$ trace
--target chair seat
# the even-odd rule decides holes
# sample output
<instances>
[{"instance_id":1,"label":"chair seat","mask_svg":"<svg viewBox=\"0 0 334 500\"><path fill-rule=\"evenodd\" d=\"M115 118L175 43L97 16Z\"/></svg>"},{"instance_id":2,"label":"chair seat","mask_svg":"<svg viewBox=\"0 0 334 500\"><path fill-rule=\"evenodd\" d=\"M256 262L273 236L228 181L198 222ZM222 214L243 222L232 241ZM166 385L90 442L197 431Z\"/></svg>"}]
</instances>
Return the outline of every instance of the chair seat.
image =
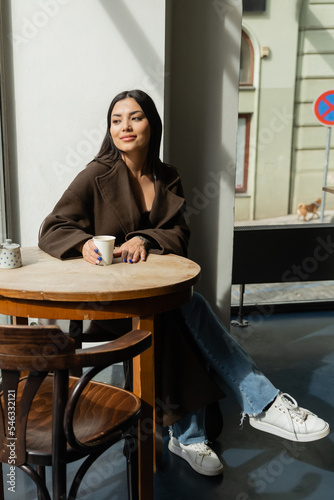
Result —
<instances>
[{"instance_id":1,"label":"chair seat","mask_svg":"<svg viewBox=\"0 0 334 500\"><path fill-rule=\"evenodd\" d=\"M93 381L88 383L79 400L74 416L74 429L77 439L84 443L92 442L108 434L115 434L124 424L137 415L140 410L141 402L137 396L122 389L98 382ZM46 465L51 464L52 448L52 403L53 375L48 375L39 388L32 404L27 425L26 447L30 463ZM84 455L75 451L68 445L67 451L70 456L70 461ZM79 379L75 377L70 377L69 384L69 397ZM24 379L19 383L18 394L18 402L24 385Z\"/></svg>"},{"instance_id":2,"label":"chair seat","mask_svg":"<svg viewBox=\"0 0 334 500\"><path fill-rule=\"evenodd\" d=\"M125 333L122 337L101 345L82 349L75 349L75 340L55 326L0 325L0 365L2 380L0 392L0 499L4 500L7 477L2 468L3 463L19 467L34 483L37 490L37 498L46 500L55 499L76 498L83 480L92 465L104 453L120 440L124 441L123 450L127 473L129 498L138 498L139 475L140 470L138 437L141 412L141 400L130 391L94 380L100 372L117 363L131 360L152 346L151 332L136 329ZM73 479L67 476L67 463L78 461ZM80 378L68 376L76 368L84 372ZM51 466L51 484L47 483L45 466ZM149 455L148 463L152 462Z\"/></svg>"}]
</instances>

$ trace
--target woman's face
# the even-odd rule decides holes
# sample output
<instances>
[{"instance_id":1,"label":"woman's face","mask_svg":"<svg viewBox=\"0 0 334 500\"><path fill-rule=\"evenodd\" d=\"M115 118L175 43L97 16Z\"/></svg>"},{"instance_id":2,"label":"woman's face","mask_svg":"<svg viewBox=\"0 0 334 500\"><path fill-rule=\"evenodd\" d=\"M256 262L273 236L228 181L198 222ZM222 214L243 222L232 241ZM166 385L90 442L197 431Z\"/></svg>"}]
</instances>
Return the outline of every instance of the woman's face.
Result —
<instances>
[{"instance_id":1,"label":"woman's face","mask_svg":"<svg viewBox=\"0 0 334 500\"><path fill-rule=\"evenodd\" d=\"M134 98L127 98L117 102L114 107L111 114L111 120L110 133L116 147L125 155L141 151L147 155L150 138L150 125L142 109Z\"/></svg>"}]
</instances>

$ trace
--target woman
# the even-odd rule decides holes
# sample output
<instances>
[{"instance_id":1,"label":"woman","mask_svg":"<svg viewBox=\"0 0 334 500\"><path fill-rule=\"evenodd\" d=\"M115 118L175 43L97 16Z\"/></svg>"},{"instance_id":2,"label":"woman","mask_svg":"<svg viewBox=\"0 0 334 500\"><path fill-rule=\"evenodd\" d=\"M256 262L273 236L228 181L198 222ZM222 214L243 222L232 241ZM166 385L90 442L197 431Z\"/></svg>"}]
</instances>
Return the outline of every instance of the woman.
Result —
<instances>
[{"instance_id":1,"label":"woman","mask_svg":"<svg viewBox=\"0 0 334 500\"><path fill-rule=\"evenodd\" d=\"M190 233L184 218L185 203L180 179L175 169L162 163L159 159L159 153L162 130L161 121L152 99L140 90L122 92L116 96L109 107L107 132L98 155L75 179L42 225L39 243L41 249L58 258L68 258L80 256L93 265L98 265L101 259L92 239L96 234L111 234L115 236L117 248L114 255L131 264L146 260L148 252L173 253L186 256ZM169 315L169 325L173 323L179 331L173 338L174 344L170 353L171 359L164 349L164 366L173 364L174 371L180 379L178 367L189 360L188 354L201 363L203 381L209 370L213 371L221 386L227 383L233 391L243 411L243 418L247 415L252 427L295 441L313 441L326 436L330 432L328 424L306 409L300 408L291 396L281 393L260 371L249 356L229 334L201 295L194 293L193 298L186 304ZM208 447L204 421L205 415L204 404L218 396L214 383L207 380L201 385L193 384L195 396L171 420L169 450L187 461L196 472L206 475L219 475L223 467L217 455ZM198 372L192 363L191 376L193 380ZM174 355L178 353L179 363L175 363ZM181 385L187 385L182 377Z\"/></svg>"}]
</instances>

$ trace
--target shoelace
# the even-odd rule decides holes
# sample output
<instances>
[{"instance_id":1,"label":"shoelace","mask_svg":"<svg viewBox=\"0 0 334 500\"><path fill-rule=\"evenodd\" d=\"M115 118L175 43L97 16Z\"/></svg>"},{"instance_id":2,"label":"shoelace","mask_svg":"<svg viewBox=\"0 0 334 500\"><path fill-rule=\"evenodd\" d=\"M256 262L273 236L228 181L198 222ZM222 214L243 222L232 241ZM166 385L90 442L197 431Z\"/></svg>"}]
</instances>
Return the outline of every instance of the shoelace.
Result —
<instances>
[{"instance_id":1,"label":"shoelace","mask_svg":"<svg viewBox=\"0 0 334 500\"><path fill-rule=\"evenodd\" d=\"M197 443L193 444L193 449L201 456L211 456L212 452L212 450L204 443Z\"/></svg>"},{"instance_id":2,"label":"shoelace","mask_svg":"<svg viewBox=\"0 0 334 500\"><path fill-rule=\"evenodd\" d=\"M280 396L282 401L278 404L278 408L282 410L282 411L287 410L290 415L292 419L299 423L304 423L307 418L308 414L305 410L301 409L295 399L288 394L283 392Z\"/></svg>"},{"instance_id":3,"label":"shoelace","mask_svg":"<svg viewBox=\"0 0 334 500\"><path fill-rule=\"evenodd\" d=\"M212 451L208 445L204 442L200 442L202 443L195 443L191 445L187 445L190 446L200 455L198 456L210 456L212 455ZM169 429L168 433L169 433L170 438L173 437L173 432Z\"/></svg>"}]
</instances>

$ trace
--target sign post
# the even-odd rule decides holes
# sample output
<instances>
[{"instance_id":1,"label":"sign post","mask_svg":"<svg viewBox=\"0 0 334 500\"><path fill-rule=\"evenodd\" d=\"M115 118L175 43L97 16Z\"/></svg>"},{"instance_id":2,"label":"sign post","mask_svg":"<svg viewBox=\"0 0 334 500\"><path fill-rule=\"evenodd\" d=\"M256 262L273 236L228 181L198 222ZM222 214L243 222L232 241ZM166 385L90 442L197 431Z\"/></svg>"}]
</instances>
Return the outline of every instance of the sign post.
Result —
<instances>
[{"instance_id":1,"label":"sign post","mask_svg":"<svg viewBox=\"0 0 334 500\"><path fill-rule=\"evenodd\" d=\"M331 137L331 127L334 126L334 90L330 90L323 93L314 101L313 110L314 114L316 118L322 125L327 126L327 137L326 146L325 161L324 170L323 187L326 187L327 183L327 177L329 162L330 143ZM321 210L321 222L323 222L324 218L325 201L326 193L323 189L322 193Z\"/></svg>"}]
</instances>

